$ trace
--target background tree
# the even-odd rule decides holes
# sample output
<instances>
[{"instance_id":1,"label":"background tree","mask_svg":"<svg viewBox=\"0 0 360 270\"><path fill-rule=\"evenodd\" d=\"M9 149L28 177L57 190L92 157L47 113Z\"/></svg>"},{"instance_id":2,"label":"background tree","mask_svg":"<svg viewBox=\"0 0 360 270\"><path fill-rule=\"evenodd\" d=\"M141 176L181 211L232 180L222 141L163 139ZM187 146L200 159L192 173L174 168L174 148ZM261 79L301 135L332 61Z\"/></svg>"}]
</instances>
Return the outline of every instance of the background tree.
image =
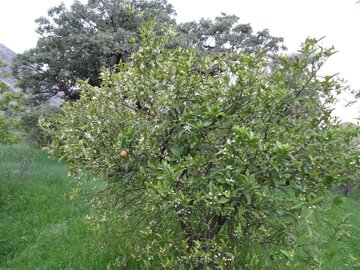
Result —
<instances>
[{"instance_id":1,"label":"background tree","mask_svg":"<svg viewBox=\"0 0 360 270\"><path fill-rule=\"evenodd\" d=\"M189 47L194 49L201 53L239 52L246 53L258 53L264 51L268 51L274 53L285 48L283 44L283 38L280 38L271 36L268 29L260 31L254 34L250 24L239 24L239 17L222 13L221 16L217 17L213 20L207 19L202 19L198 22L195 21L179 24L177 28L179 35L177 42L182 47Z\"/></svg>"},{"instance_id":2,"label":"background tree","mask_svg":"<svg viewBox=\"0 0 360 270\"><path fill-rule=\"evenodd\" d=\"M76 0L69 10L62 4L49 10L48 17L42 17L36 20L38 24L37 32L40 36L36 47L16 57L13 69L15 74L19 80L19 86L34 95L35 100L40 101L61 93L68 99L79 99L79 90L76 86L77 79L86 80L93 86L100 85L99 74L100 68L111 67L121 60L125 62L134 49L134 44L130 40L138 37L138 30L147 20L154 20L160 24L171 22L174 11L171 5L167 4L166 0L146 1L100 0L91 0L86 5Z\"/></svg>"},{"instance_id":3,"label":"background tree","mask_svg":"<svg viewBox=\"0 0 360 270\"><path fill-rule=\"evenodd\" d=\"M305 269L318 266L315 258L318 245L302 243L296 236L297 225L307 219L322 206L321 201L331 184L338 184L359 176L359 151L350 147L359 130L339 128L330 115L335 99L333 94L341 89L341 83L332 77L319 77L311 67L315 62L319 65L332 55L333 50L321 48L314 39L307 40L297 61L281 55L278 65L270 69L270 60L264 53L256 54L238 53L234 61L234 54L213 54L201 56L193 49L166 49L168 42L176 36L172 30L166 36L158 38L150 26L142 34L143 42L139 50L132 55L129 62L121 64L119 74L103 70L102 87L94 87L85 82L79 102L65 104L63 114L54 122L42 124L54 138L50 149L67 161L74 173L84 171L91 177L101 177L109 183L104 202L112 214L131 228L127 233L120 232L118 237L125 236L124 244L133 239L141 239L128 245L134 258L138 259L141 268L157 269ZM298 83L297 92L286 80L289 75ZM298 94L309 89L317 91L317 95L304 95ZM212 69L220 70L214 76Z\"/></svg>"},{"instance_id":4,"label":"background tree","mask_svg":"<svg viewBox=\"0 0 360 270\"><path fill-rule=\"evenodd\" d=\"M149 20L154 20L160 35L161 31L159 27L167 23L175 24L173 17L175 13L172 7L165 0L141 1L107 0L93 0L85 4L76 1L69 10L63 5L50 9L47 17L38 18L37 22L39 26L37 31L41 36L35 48L17 56L14 66L14 72L19 80L20 87L33 94L34 100L41 101L60 93L67 99L75 100L79 98L79 89L76 85L76 80L87 80L92 86L97 86L101 83L99 71L102 67L111 68L120 61L126 62L131 53L135 51L137 46L132 40L139 41L139 27ZM179 32L167 46L174 47L194 48L200 53L235 51L251 52L255 53L264 50L275 52L281 48L282 39L273 37L266 30L253 34L250 25L238 24L238 17L223 14L213 21L202 19L199 23L193 22L178 25Z\"/></svg>"}]
</instances>

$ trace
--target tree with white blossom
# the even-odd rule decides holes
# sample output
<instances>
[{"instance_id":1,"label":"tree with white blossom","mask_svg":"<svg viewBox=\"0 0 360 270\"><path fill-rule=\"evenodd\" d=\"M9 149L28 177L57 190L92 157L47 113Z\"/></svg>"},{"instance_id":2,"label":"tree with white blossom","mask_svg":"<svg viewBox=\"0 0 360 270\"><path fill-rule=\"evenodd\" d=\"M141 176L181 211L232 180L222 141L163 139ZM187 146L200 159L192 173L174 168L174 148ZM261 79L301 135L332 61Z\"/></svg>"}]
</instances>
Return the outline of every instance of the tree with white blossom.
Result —
<instances>
[{"instance_id":1,"label":"tree with white blossom","mask_svg":"<svg viewBox=\"0 0 360 270\"><path fill-rule=\"evenodd\" d=\"M320 47L315 39L307 39L297 57L279 56L277 65L270 69L271 61L265 53L247 54L234 52L220 55L200 56L192 49L166 49L166 45L172 37L173 30L158 38L148 24L142 31L142 43L138 51L132 54L128 63L122 63L117 74L103 70L101 87L94 87L84 82L79 102L66 104L55 123L43 122L43 127L54 137L50 149L68 163L74 174L80 169L88 175L100 177L109 183L104 202L112 212L117 212L120 221L131 225L131 234L123 238L142 239L131 244L131 252L143 269L275 269L305 269L316 264L316 245L304 245L296 236L297 225L307 219L322 207L322 200L330 186L359 176L359 153L350 146L359 130L340 128L330 114L338 93L343 85L334 77L317 75L319 67L333 54L333 50ZM317 95L301 95L310 91ZM354 151L344 151L345 146ZM291 84L296 81L296 90ZM287 81L291 74L292 82Z\"/></svg>"}]
</instances>

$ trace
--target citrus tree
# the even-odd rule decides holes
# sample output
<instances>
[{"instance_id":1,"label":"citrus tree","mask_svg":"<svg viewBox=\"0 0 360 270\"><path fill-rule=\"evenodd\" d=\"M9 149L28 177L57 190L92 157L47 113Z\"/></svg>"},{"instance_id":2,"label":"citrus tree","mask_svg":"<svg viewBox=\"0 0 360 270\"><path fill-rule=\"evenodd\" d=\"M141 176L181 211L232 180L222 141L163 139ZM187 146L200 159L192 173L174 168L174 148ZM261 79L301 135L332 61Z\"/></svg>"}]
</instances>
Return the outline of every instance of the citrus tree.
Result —
<instances>
[{"instance_id":1,"label":"citrus tree","mask_svg":"<svg viewBox=\"0 0 360 270\"><path fill-rule=\"evenodd\" d=\"M331 115L336 94L343 86L335 77L317 75L320 68L333 53L333 49L324 49L313 39L307 39L297 57L281 55L275 64L266 56L266 52L254 55L232 53L227 55L198 56L192 49L166 49L166 45L175 33L171 29L162 37L156 37L150 25L142 30L142 43L139 50L131 56L131 61L121 64L120 73L102 72L102 85L96 88L82 82L82 94L78 102L65 104L63 110L55 122L43 122L42 126L54 137L50 150L68 162L73 172L103 178L109 183L105 201L120 220L131 225L131 235L126 234L125 238L141 239L130 247L133 257L138 259L143 268L161 269L260 269L276 265L278 269L290 269L291 262L294 250L300 259L299 264L311 263L311 253L306 245L299 247L294 232L298 223L304 221L304 214L320 208L322 198L331 184L337 184L355 177L359 167L359 154L350 146L357 130L339 128Z\"/></svg>"}]
</instances>

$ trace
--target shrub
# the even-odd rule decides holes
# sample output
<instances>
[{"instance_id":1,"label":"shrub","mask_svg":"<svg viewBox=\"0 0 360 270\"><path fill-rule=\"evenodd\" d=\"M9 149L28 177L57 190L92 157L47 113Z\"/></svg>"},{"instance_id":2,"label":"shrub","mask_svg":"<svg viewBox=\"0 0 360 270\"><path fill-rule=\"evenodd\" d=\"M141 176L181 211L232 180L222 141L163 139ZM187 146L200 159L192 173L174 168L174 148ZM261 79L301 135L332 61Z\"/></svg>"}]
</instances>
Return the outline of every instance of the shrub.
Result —
<instances>
[{"instance_id":1,"label":"shrub","mask_svg":"<svg viewBox=\"0 0 360 270\"><path fill-rule=\"evenodd\" d=\"M359 154L345 151L345 146L351 144L359 129L347 130L339 128L331 115L336 93L342 88L341 82L331 76L320 77L317 73L324 62L333 54L333 50L323 48L313 39L308 39L296 57L282 55L273 60L265 53L253 55L241 54L210 56L198 56L193 50L165 49L166 42L174 34L170 29L164 37L156 38L149 26L142 31L143 42L138 52L133 54L129 63L120 64L118 73L103 71L101 87L92 87L84 82L80 101L64 105L64 113L55 123L43 122L43 127L54 136L50 151L67 161L74 173L82 171L91 176L102 177L109 182L109 190L104 202L112 212L118 211L116 216L131 226L131 234L124 237L142 240L131 244L132 254L145 268L158 269L261 269L265 268L290 269L295 257L304 263L316 263L303 245L297 246L294 230L309 208L316 212L328 187L332 184L339 184L355 176L359 168Z\"/></svg>"},{"instance_id":2,"label":"shrub","mask_svg":"<svg viewBox=\"0 0 360 270\"><path fill-rule=\"evenodd\" d=\"M13 121L10 120L6 117L2 115L0 115L0 143L5 144L14 143L16 142L18 138L13 132Z\"/></svg>"},{"instance_id":3,"label":"shrub","mask_svg":"<svg viewBox=\"0 0 360 270\"><path fill-rule=\"evenodd\" d=\"M33 108L29 108L28 111L23 114L20 121L20 126L24 133L24 137L29 141L41 147L47 146L51 140L50 136L40 127L39 122L39 118L48 119L48 120L56 114L59 113L59 108L55 107L50 107L46 104L45 106Z\"/></svg>"},{"instance_id":4,"label":"shrub","mask_svg":"<svg viewBox=\"0 0 360 270\"><path fill-rule=\"evenodd\" d=\"M19 140L20 136L18 135L16 131L18 127L18 120L17 116L18 114L18 110L21 104L20 100L23 94L14 92L6 83L0 81L0 143L4 143L6 144L10 143L14 143ZM6 66L0 59L0 77L7 77L8 75L6 71L1 69Z\"/></svg>"}]
</instances>

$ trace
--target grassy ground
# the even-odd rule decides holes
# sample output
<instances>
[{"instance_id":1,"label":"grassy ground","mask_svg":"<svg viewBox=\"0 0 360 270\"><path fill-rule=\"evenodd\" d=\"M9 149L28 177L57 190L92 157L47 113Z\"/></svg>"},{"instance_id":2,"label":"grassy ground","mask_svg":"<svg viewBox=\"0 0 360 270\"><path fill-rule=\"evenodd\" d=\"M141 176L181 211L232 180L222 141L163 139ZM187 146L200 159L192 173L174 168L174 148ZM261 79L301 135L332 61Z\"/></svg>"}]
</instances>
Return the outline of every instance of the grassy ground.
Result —
<instances>
[{"instance_id":1,"label":"grassy ground","mask_svg":"<svg viewBox=\"0 0 360 270\"><path fill-rule=\"evenodd\" d=\"M117 228L111 228L107 230L106 234L97 232L93 227L88 224L89 216L95 214L84 196L71 196L77 193L79 187L76 181L66 176L64 165L48 159L44 153L27 145L20 144L11 146L0 145L0 269L108 269L109 262L115 262L120 253L126 254L121 245L110 233ZM319 225L315 225L312 232L304 229L304 242L308 238L317 241L324 239L330 239L329 243L322 250L314 250L318 255L323 269L335 270L350 269L360 269L360 232L356 229L349 226L350 235L337 239L331 239L331 235L336 231L332 226L347 215L351 226L360 227L360 197L354 192L351 198L347 199L341 204L321 214ZM92 193L101 188L102 182L88 182L80 187L88 193ZM138 269L129 265L120 269ZM123 259L127 260L129 256L124 255ZM308 237L313 232L314 237Z\"/></svg>"},{"instance_id":2,"label":"grassy ground","mask_svg":"<svg viewBox=\"0 0 360 270\"><path fill-rule=\"evenodd\" d=\"M333 209L333 215L339 215L339 212L348 216L348 222L350 225L349 235L344 240L338 241L337 245L329 246L324 252L335 267L332 269L340 269L338 270L347 269L360 269L360 206L360 196L357 194L353 194L350 198L345 201L338 209ZM337 252L341 250L341 253Z\"/></svg>"},{"instance_id":3,"label":"grassy ground","mask_svg":"<svg viewBox=\"0 0 360 270\"><path fill-rule=\"evenodd\" d=\"M353 270L360 269L360 197L358 191L351 193L347 199L341 195L337 196L330 196L325 200L325 204L329 206L324 212L314 215L309 219L310 227L304 224L301 236L303 242L310 244L308 250L311 254L316 256L318 262L320 267L314 269L339 270ZM340 198L341 203L334 203L334 200L339 201Z\"/></svg>"},{"instance_id":4,"label":"grassy ground","mask_svg":"<svg viewBox=\"0 0 360 270\"><path fill-rule=\"evenodd\" d=\"M116 257L115 249L110 246L105 250L98 247L97 234L86 225L86 215L91 214L91 210L85 199L81 197L74 200L69 200L69 194L77 188L77 183L66 176L64 165L48 159L44 153L25 145L15 145L13 146L0 146L0 269L106 269L107 263ZM90 191L96 188L94 184L89 183L85 188Z\"/></svg>"}]
</instances>

